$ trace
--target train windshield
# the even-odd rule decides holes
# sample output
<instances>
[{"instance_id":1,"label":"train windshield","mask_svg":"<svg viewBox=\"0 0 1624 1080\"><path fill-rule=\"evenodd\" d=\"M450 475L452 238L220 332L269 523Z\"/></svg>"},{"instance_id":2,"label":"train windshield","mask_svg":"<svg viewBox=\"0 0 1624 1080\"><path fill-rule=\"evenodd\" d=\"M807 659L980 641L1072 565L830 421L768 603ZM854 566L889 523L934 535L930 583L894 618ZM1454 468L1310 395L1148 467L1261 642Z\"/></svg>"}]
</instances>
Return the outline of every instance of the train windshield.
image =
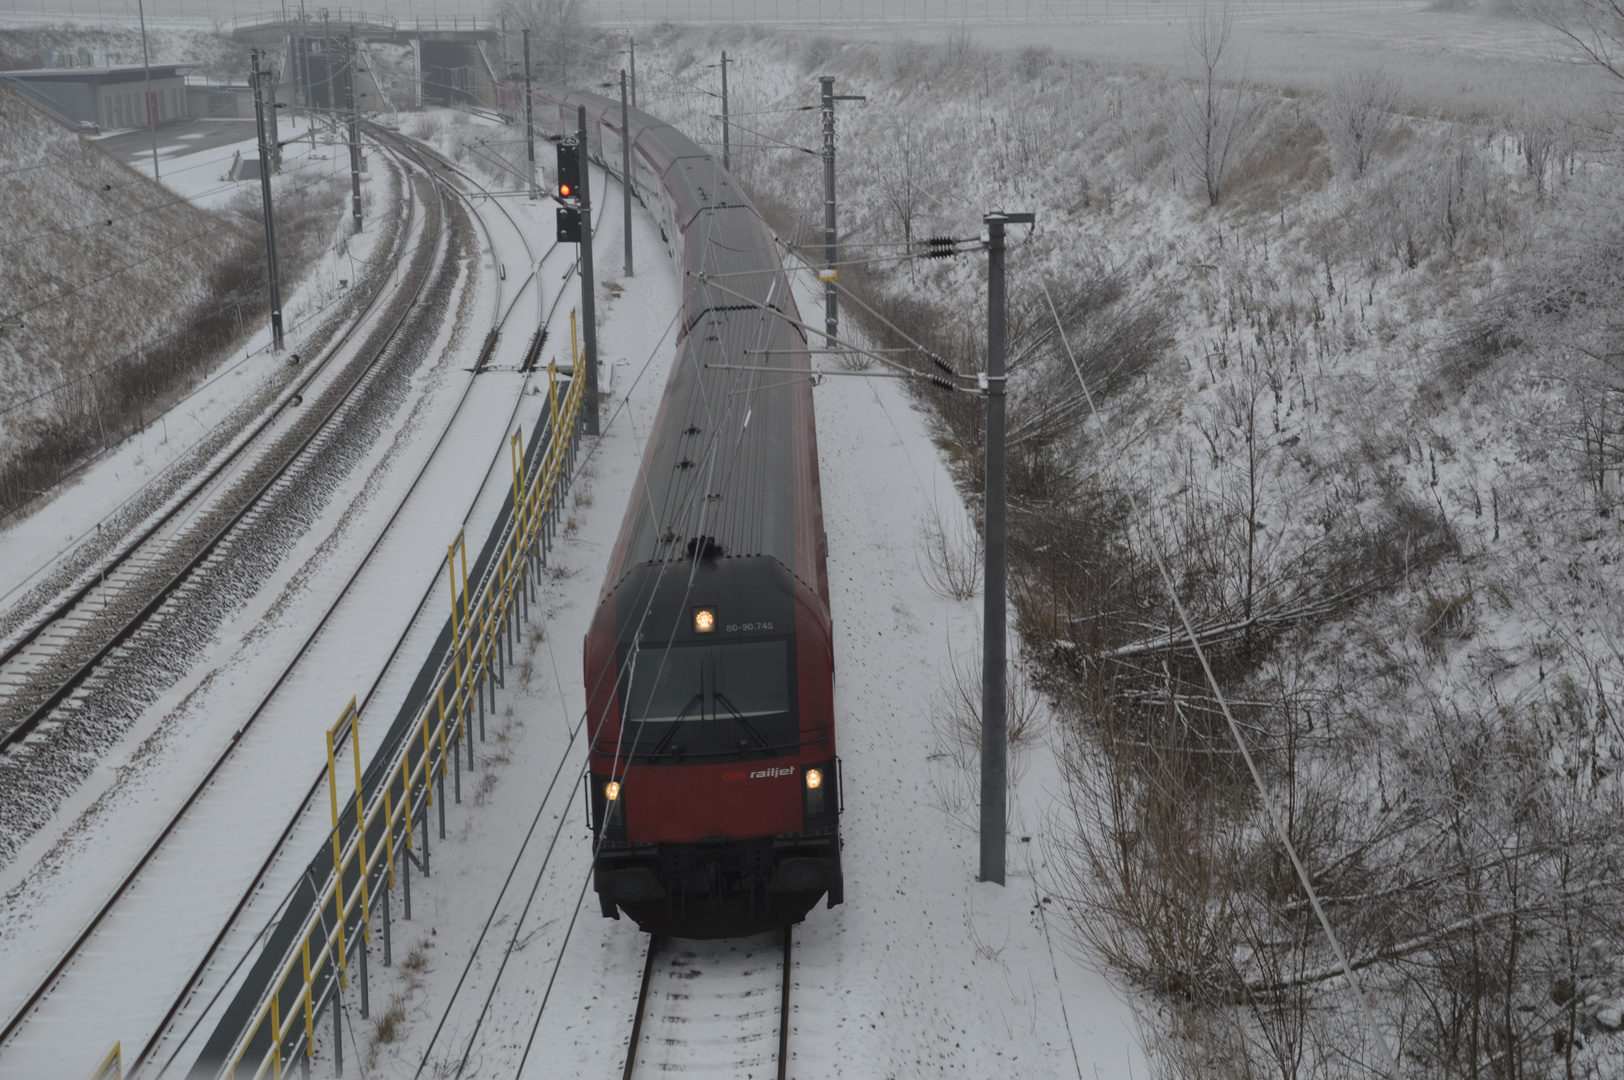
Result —
<instances>
[{"instance_id":1,"label":"train windshield","mask_svg":"<svg viewBox=\"0 0 1624 1080\"><path fill-rule=\"evenodd\" d=\"M623 665L626 681L622 686L623 719L630 722L623 736L640 744L630 751L637 756L686 755L779 750L796 740L792 711L792 651L786 639L694 645L643 646Z\"/></svg>"}]
</instances>

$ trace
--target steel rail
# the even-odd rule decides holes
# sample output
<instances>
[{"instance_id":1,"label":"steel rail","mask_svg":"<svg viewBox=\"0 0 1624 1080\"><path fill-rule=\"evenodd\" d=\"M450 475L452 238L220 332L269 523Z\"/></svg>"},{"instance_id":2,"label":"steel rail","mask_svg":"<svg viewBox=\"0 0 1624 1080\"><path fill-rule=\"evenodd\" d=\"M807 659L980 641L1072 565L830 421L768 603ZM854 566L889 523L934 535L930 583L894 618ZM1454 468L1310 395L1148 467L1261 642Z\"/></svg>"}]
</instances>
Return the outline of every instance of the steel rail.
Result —
<instances>
[{"instance_id":1,"label":"steel rail","mask_svg":"<svg viewBox=\"0 0 1624 1080\"><path fill-rule=\"evenodd\" d=\"M255 446L261 437L331 364L342 349L376 313L382 299L391 291L389 274L385 274L360 313L296 385L286 394L197 481L154 522L97 571L91 579L53 607L49 614L0 653L0 668L66 620L97 587L105 587L108 575L123 567L159 533L172 524ZM140 609L107 643L15 727L0 735L0 753L25 740L54 708L69 696L107 655L139 628L241 517L239 513L223 531L206 544L202 555L189 562L173 580L161 588L156 600ZM308 438L292 454L273 478L273 482L308 446ZM400 245L406 244L412 224L410 216L400 235ZM247 507L252 507L264 493L264 487L250 498ZM311 434L322 431L331 414ZM371 368L370 364L357 378L357 384ZM411 197L412 211L415 215L415 197ZM335 409L347 400L348 392Z\"/></svg>"},{"instance_id":2,"label":"steel rail","mask_svg":"<svg viewBox=\"0 0 1624 1080\"><path fill-rule=\"evenodd\" d=\"M203 793L239 743L249 726L269 702L268 694L266 699L245 724L233 734L226 747L205 775L195 786L192 792L98 910L22 1006L0 1030L0 1047L5 1043L34 1009L77 955L89 938L98 928L183 818ZM382 355L415 308L415 297L421 294L422 288L432 276L433 266L428 266L420 277L414 292L414 302L406 306L395 326L378 350L378 356ZM291 673L293 665L289 665L272 689L272 694L282 685ZM317 634L337 607L337 601L323 618L317 629ZM316 636L312 634L298 654L302 656ZM451 257L452 249L447 244L443 257ZM376 359L366 367L369 372ZM344 401L350 395L346 390ZM278 470L278 478L284 470ZM240 519L241 513L233 521Z\"/></svg>"},{"instance_id":3,"label":"steel rail","mask_svg":"<svg viewBox=\"0 0 1624 1080\"><path fill-rule=\"evenodd\" d=\"M660 943L658 936L650 934L638 999L636 1004L622 1080L631 1080L634 1070L651 981L655 958Z\"/></svg>"},{"instance_id":4,"label":"steel rail","mask_svg":"<svg viewBox=\"0 0 1624 1080\"><path fill-rule=\"evenodd\" d=\"M792 971L792 926L785 926L784 933L782 968L782 990L780 1004L780 1023L777 1080L787 1080L788 1046L790 1026L790 1002Z\"/></svg>"},{"instance_id":5,"label":"steel rail","mask_svg":"<svg viewBox=\"0 0 1624 1080\"><path fill-rule=\"evenodd\" d=\"M793 926L785 926L783 934L781 989L779 1004L779 1026L776 1080L787 1080L793 952ZM621 1080L632 1080L639 1054L639 1045L647 1008L655 957L661 942L655 934L650 936Z\"/></svg>"}]
</instances>

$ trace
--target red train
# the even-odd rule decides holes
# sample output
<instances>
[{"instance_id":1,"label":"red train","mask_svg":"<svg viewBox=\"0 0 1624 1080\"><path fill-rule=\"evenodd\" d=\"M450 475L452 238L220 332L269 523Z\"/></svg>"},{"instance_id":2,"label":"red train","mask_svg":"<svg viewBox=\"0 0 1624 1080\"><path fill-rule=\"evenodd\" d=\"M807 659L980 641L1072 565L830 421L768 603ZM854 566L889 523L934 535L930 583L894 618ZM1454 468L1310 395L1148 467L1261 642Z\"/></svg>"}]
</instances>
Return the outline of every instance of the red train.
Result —
<instances>
[{"instance_id":1,"label":"red train","mask_svg":"<svg viewBox=\"0 0 1624 1080\"><path fill-rule=\"evenodd\" d=\"M832 908L843 896L839 830L840 782L833 703L833 653L809 353L777 245L759 214L720 165L685 135L634 109L629 122L637 195L659 212L664 236L687 281L673 366L585 644L595 888L605 917L626 913L646 931L696 939L748 935L798 922L824 897ZM591 94L552 95L561 129L574 130L579 105L587 108L589 150L618 173L622 156L619 103Z\"/></svg>"}]
</instances>

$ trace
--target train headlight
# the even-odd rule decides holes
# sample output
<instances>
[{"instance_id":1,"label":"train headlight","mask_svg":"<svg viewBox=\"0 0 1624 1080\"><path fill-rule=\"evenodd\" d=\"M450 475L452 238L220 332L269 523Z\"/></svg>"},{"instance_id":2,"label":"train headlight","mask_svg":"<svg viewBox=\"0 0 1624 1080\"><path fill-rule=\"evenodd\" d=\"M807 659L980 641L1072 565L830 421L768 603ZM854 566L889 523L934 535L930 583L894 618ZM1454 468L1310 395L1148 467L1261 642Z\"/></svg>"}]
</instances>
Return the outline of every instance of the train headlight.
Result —
<instances>
[{"instance_id":1,"label":"train headlight","mask_svg":"<svg viewBox=\"0 0 1624 1080\"><path fill-rule=\"evenodd\" d=\"M605 796L608 801L613 802L617 800L620 793L621 785L618 781L611 780L606 783L604 789Z\"/></svg>"},{"instance_id":2,"label":"train headlight","mask_svg":"<svg viewBox=\"0 0 1624 1080\"><path fill-rule=\"evenodd\" d=\"M803 805L803 813L809 817L822 817L828 810L826 778L824 768L808 768L804 770Z\"/></svg>"},{"instance_id":3,"label":"train headlight","mask_svg":"<svg viewBox=\"0 0 1624 1080\"><path fill-rule=\"evenodd\" d=\"M699 608L694 611L693 620L694 632L699 633L710 633L714 631L716 623L716 615L713 608Z\"/></svg>"}]
</instances>

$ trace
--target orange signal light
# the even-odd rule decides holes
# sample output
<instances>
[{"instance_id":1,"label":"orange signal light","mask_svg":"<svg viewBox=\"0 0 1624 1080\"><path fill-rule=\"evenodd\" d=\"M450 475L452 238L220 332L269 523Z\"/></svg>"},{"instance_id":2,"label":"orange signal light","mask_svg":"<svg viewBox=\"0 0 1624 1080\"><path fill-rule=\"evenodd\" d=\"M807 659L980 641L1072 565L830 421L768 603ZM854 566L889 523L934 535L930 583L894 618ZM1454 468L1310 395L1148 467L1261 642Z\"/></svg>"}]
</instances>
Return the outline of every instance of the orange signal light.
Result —
<instances>
[{"instance_id":1,"label":"orange signal light","mask_svg":"<svg viewBox=\"0 0 1624 1080\"><path fill-rule=\"evenodd\" d=\"M561 198L570 198L573 194L573 188L567 184L561 184L559 188L559 193Z\"/></svg>"}]
</instances>

